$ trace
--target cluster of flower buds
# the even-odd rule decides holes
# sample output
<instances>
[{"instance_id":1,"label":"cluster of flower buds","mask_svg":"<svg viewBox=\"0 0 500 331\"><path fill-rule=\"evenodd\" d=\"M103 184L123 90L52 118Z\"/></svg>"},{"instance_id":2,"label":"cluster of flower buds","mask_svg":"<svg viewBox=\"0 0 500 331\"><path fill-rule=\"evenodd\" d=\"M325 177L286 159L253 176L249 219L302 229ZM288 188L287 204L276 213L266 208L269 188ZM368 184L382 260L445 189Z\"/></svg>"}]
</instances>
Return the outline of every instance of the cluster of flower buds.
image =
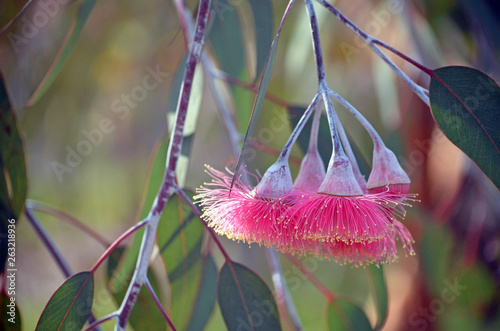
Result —
<instances>
[{"instance_id":1,"label":"cluster of flower buds","mask_svg":"<svg viewBox=\"0 0 500 331\"><path fill-rule=\"evenodd\" d=\"M405 215L404 208L414 195L408 195L410 180L399 164L393 152L388 149L377 134L370 134L374 140L373 166L367 183L361 174L346 139L339 141L337 127L342 129L329 98L325 103L333 139L333 152L326 172L317 148L318 129L322 109L317 106L318 100L317 96L302 117L279 158L266 172L260 180L244 169L232 184L233 172L224 173L207 166L207 171L213 180L198 189L196 198L203 209L203 219L218 233L239 241L262 244L280 251L300 255L309 254L359 266L373 263L377 264L394 262L397 258L396 240L401 241L406 253L414 254L411 234L400 221ZM293 183L288 163L288 156L298 134L316 108L308 150L301 164L298 176ZM253 179L258 179L258 185L252 188L248 183Z\"/></svg>"}]
</instances>

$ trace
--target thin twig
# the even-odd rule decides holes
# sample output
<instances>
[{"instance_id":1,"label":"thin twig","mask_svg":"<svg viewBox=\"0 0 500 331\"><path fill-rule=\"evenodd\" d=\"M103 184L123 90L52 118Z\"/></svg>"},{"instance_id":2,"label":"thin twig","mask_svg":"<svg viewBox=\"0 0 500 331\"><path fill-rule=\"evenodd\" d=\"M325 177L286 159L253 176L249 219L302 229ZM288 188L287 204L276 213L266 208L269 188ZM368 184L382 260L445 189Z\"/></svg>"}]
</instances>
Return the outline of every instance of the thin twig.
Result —
<instances>
[{"instance_id":1,"label":"thin twig","mask_svg":"<svg viewBox=\"0 0 500 331\"><path fill-rule=\"evenodd\" d=\"M48 233L28 206L25 209L25 215L40 239L45 245L66 278L70 277L74 274L69 265L66 261L64 257L55 244ZM95 322L95 317L91 312L87 322L91 323ZM100 331L100 327L96 330Z\"/></svg>"},{"instance_id":2,"label":"thin twig","mask_svg":"<svg viewBox=\"0 0 500 331\"><path fill-rule=\"evenodd\" d=\"M200 0L193 41L190 45L188 57L186 63L186 67L178 101L175 118L175 124L172 132L167 154L165 173L159 190L147 218L148 222L143 237L135 270L124 299L119 309L119 314L117 323L115 329L117 331L124 331L130 314L143 284L146 279L149 259L154 248L157 227L165 206L168 200L175 191L175 170L181 151L183 139L183 131L195 72L197 64L201 56L208 19L210 10L211 0Z\"/></svg>"},{"instance_id":3,"label":"thin twig","mask_svg":"<svg viewBox=\"0 0 500 331\"><path fill-rule=\"evenodd\" d=\"M145 286L151 295L157 306L161 312L163 316L167 322L170 328L174 331L176 331L176 329L162 305L150 282L148 278L144 283Z\"/></svg>"},{"instance_id":4,"label":"thin twig","mask_svg":"<svg viewBox=\"0 0 500 331\"><path fill-rule=\"evenodd\" d=\"M98 242L105 247L112 245L108 240L76 218L66 213L44 203L32 200L27 200L26 203L27 208L34 210L36 210L50 214L64 221L77 228L83 232L87 234Z\"/></svg>"},{"instance_id":5,"label":"thin twig","mask_svg":"<svg viewBox=\"0 0 500 331\"><path fill-rule=\"evenodd\" d=\"M113 312L100 319L93 322L89 324L87 328L83 329L83 331L87 331L96 330L95 328L99 325L107 321L112 319L116 319L118 317L118 313L117 312ZM96 329L99 330L99 329L100 328Z\"/></svg>"},{"instance_id":6,"label":"thin twig","mask_svg":"<svg viewBox=\"0 0 500 331\"><path fill-rule=\"evenodd\" d=\"M315 0L327 9L338 19L366 43L372 50L378 56L389 65L389 66L395 73L398 76L403 80L426 105L430 106L428 92L426 89L418 85L411 79L384 54L377 45L378 44L393 52L399 56L404 55L390 46L370 35L366 33L358 27L346 17L335 7L325 0ZM430 69L421 66L418 68L427 73ZM406 56L402 57L407 61L410 59ZM414 60L409 63L416 65Z\"/></svg>"}]
</instances>

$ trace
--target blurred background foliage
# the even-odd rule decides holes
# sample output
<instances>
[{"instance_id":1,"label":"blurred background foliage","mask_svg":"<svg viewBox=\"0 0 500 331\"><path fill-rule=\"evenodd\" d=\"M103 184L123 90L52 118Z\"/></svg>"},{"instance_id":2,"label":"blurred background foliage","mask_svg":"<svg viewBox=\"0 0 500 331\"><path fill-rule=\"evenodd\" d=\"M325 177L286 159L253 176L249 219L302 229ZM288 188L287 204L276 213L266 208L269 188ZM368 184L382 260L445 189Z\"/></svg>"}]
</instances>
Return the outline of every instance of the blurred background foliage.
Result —
<instances>
[{"instance_id":1,"label":"blurred background foliage","mask_svg":"<svg viewBox=\"0 0 500 331\"><path fill-rule=\"evenodd\" d=\"M78 218L111 241L137 221L149 157L157 141L166 129L171 85L185 51L185 43L175 10L169 1L97 1L66 64L46 94L32 106L24 107L54 59L78 9L77 0L58 6L53 16L22 44L11 41L12 32L23 37L23 30L46 0L33 3L20 19L0 35L0 64L24 140L28 168L29 198L47 203ZM486 177L437 129L429 109L391 72L389 68L328 12L317 5L329 86L352 103L367 117L399 159L412 180L411 192L418 193L420 201L409 210L405 222L416 240L416 257L405 257L385 268L389 297L389 315L384 330L492 330L500 328L500 259L500 194ZM467 65L481 70L500 82L500 4L493 0L407 1L403 10L391 12L400 1L340 0L334 3L343 13L363 29L431 68L447 65ZM318 88L307 18L303 4L298 0L284 26L268 91L291 106L306 106ZM64 278L28 223L21 219L17 228L18 279L16 296L23 318L24 330L33 329L47 301ZM204 163L219 169L236 161L206 84L200 92L203 96L187 172L186 187L195 188L208 179L203 170ZM369 278L364 270L306 257L303 263L332 291L352 298L364 308L371 322L375 320L374 300ZM104 250L93 239L54 217L44 215L41 219L75 271L89 270ZM284 274L306 330L327 329L327 302L293 265L282 258ZM226 62L219 65L247 83L257 82L254 31L246 1L231 1L222 16L236 13L244 38L239 44L226 43L227 54L244 57L243 67ZM291 132L288 109L266 99L253 138L273 150L280 150ZM64 173L61 181L54 171L53 162L65 163L68 152L86 138L83 132L98 129L102 119L109 119L113 128L71 172ZM273 288L264 249L223 240L231 256L257 272ZM368 176L372 145L369 136L340 106L336 105L341 119L358 152L362 170ZM231 86L233 109L238 128L244 135L255 95L242 87ZM140 102L127 104L123 98L144 82L151 69L166 73ZM96 278L96 293L103 293L101 309L93 312L99 317L116 309L116 305L105 291L105 276L103 270ZM26 5L24 1L2 0L0 4L0 26L4 26ZM256 157L248 163L248 169L263 172L276 158L252 147ZM416 81L427 87L428 77L400 59L390 57ZM274 33L286 5L285 1L272 1ZM220 330L224 325L217 305L205 329ZM444 290L457 282L459 286L452 300L442 295ZM304 151L296 145L292 156L301 159ZM186 6L196 12L197 1L187 0ZM269 126L277 119L285 124L277 129ZM222 257L214 250L218 268L222 263ZM128 112L116 112L116 105L125 106ZM216 45L207 44L207 48L213 55ZM298 165L294 162L291 173L297 174ZM104 324L104 330L111 330L111 324Z\"/></svg>"}]
</instances>

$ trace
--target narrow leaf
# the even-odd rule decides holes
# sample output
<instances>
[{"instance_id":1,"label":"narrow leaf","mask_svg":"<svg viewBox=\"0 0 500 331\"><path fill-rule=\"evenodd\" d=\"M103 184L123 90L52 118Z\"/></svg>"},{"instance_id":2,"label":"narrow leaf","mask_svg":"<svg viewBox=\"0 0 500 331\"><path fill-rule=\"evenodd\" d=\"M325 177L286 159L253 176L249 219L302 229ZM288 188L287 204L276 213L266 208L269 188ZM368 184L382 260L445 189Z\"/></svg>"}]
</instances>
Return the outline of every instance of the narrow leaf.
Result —
<instances>
[{"instance_id":1,"label":"narrow leaf","mask_svg":"<svg viewBox=\"0 0 500 331\"><path fill-rule=\"evenodd\" d=\"M171 288L170 303L173 324L180 330L185 330L193 315L194 306L198 296L203 274L202 275L203 264L201 250L204 231L203 223L192 212L189 206L179 196L175 195L168 200L158 227L157 238L162 258L164 262ZM187 192L188 196L192 197L192 193Z\"/></svg>"},{"instance_id":2,"label":"narrow leaf","mask_svg":"<svg viewBox=\"0 0 500 331\"><path fill-rule=\"evenodd\" d=\"M229 331L238 330L264 330L269 331L281 329L277 307L270 290L261 278L243 265L234 262L230 264L225 263L219 275L217 290L219 305L226 325Z\"/></svg>"},{"instance_id":3,"label":"narrow leaf","mask_svg":"<svg viewBox=\"0 0 500 331\"><path fill-rule=\"evenodd\" d=\"M203 264L201 274L202 275L201 282L194 305L191 318L186 329L188 331L192 331L203 330L211 315L215 305L217 296L216 290L217 280L217 268L212 257L208 255L208 257L203 258Z\"/></svg>"},{"instance_id":4,"label":"narrow leaf","mask_svg":"<svg viewBox=\"0 0 500 331\"><path fill-rule=\"evenodd\" d=\"M46 306L38 322L36 329L41 331L70 330L78 330L82 328L91 313L94 291L94 280L93 273L87 272L81 272L67 279L52 296Z\"/></svg>"},{"instance_id":5,"label":"narrow leaf","mask_svg":"<svg viewBox=\"0 0 500 331\"><path fill-rule=\"evenodd\" d=\"M335 300L329 304L329 330L334 331L366 331L373 330L365 314L362 309L355 305L347 301L341 300Z\"/></svg>"},{"instance_id":6,"label":"narrow leaf","mask_svg":"<svg viewBox=\"0 0 500 331\"><path fill-rule=\"evenodd\" d=\"M73 23L65 38L57 55L41 82L30 98L27 102L27 106L33 106L46 92L48 90L59 74L72 51L78 39L86 21L90 14L97 0L83 0L81 3Z\"/></svg>"},{"instance_id":7,"label":"narrow leaf","mask_svg":"<svg viewBox=\"0 0 500 331\"><path fill-rule=\"evenodd\" d=\"M273 29L273 10L271 0L248 0L252 10L255 29L256 51L257 64L256 65L256 77L260 77L259 76L264 67L267 55L271 46Z\"/></svg>"},{"instance_id":8,"label":"narrow leaf","mask_svg":"<svg viewBox=\"0 0 500 331\"><path fill-rule=\"evenodd\" d=\"M22 322L20 312L15 300L15 297L10 297L2 290L0 294L0 306L2 307L1 311L0 322L0 330L9 331L22 331Z\"/></svg>"},{"instance_id":9,"label":"narrow leaf","mask_svg":"<svg viewBox=\"0 0 500 331\"><path fill-rule=\"evenodd\" d=\"M235 1L225 0L218 0L213 2L211 10L211 18L212 20L210 30L207 35L208 39L212 46L223 70L233 76L238 77L244 68L245 60L242 33L238 15L236 9L231 5Z\"/></svg>"},{"instance_id":10,"label":"narrow leaf","mask_svg":"<svg viewBox=\"0 0 500 331\"><path fill-rule=\"evenodd\" d=\"M0 163L2 166L2 176L9 187L1 187L0 196L3 205L10 205L12 209L12 217L18 218L23 208L26 199L27 185L27 180L24 150L19 130L18 130L15 116L8 97L7 91L4 84L3 77L0 76Z\"/></svg>"},{"instance_id":11,"label":"narrow leaf","mask_svg":"<svg viewBox=\"0 0 500 331\"><path fill-rule=\"evenodd\" d=\"M382 328L387 318L388 310L388 295L386 283L384 277L383 267L381 266L369 265L368 272L372 279L374 286L376 302L377 312L377 322L374 330L378 330Z\"/></svg>"},{"instance_id":12,"label":"narrow leaf","mask_svg":"<svg viewBox=\"0 0 500 331\"><path fill-rule=\"evenodd\" d=\"M266 93L269 82L271 77L272 69L276 54L279 36L280 34L278 33L273 41L268 57L264 66L264 70L256 97L251 116L247 129L244 140L242 148L237 163L232 182L233 184L239 173L240 169L244 161L242 156L245 155L247 149L257 122Z\"/></svg>"},{"instance_id":13,"label":"narrow leaf","mask_svg":"<svg viewBox=\"0 0 500 331\"><path fill-rule=\"evenodd\" d=\"M19 131L17 127L16 119L5 87L3 78L0 73L0 176L0 274L4 271L8 249L8 237L9 231L16 223L25 203L27 191L27 179L24 150Z\"/></svg>"},{"instance_id":14,"label":"narrow leaf","mask_svg":"<svg viewBox=\"0 0 500 331\"><path fill-rule=\"evenodd\" d=\"M500 172L498 168L500 161L500 89L493 79L478 70L470 68L453 66L440 68L433 71L430 87L430 99L432 111L435 119L444 134L458 147L473 160L492 181L499 190L500 188Z\"/></svg>"}]
</instances>

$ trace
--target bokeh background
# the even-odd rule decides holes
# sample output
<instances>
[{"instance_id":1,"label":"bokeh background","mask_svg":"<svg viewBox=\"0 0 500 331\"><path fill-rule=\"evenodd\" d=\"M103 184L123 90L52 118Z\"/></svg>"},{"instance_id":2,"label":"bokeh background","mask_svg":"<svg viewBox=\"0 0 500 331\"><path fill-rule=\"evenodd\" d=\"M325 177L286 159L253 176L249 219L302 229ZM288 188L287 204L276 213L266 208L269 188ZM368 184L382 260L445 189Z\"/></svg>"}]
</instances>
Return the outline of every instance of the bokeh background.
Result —
<instances>
[{"instance_id":1,"label":"bokeh background","mask_svg":"<svg viewBox=\"0 0 500 331\"><path fill-rule=\"evenodd\" d=\"M35 1L18 21L0 35L0 70L5 78L24 141L29 179L29 199L44 202L77 218L111 242L136 222L150 156L157 141L168 128L167 113L172 110L170 90L185 51L185 42L175 10L169 1L97 1L62 72L43 97L31 107L24 106L54 59L78 8L78 1L52 2L53 17L33 31L27 27L47 1ZM500 328L500 275L499 258L500 236L500 193L465 155L447 140L436 126L430 111L392 71L324 8L316 5L329 86L348 100L366 116L398 158L412 180L411 192L417 193L419 201L410 208L404 222L415 238L416 256L402 256L398 262L385 267L389 296L389 317L383 330L492 330ZM334 3L343 13L363 29L431 68L447 65L465 65L480 69L500 82L500 8L497 1L404 1L405 5L397 1L339 0ZM275 159L271 152L280 150L291 131L289 108L307 105L316 92L317 81L307 16L302 2L297 1L283 29L268 91L282 102L265 101L253 138L268 152L252 146L256 154L248 163L248 168L264 172ZM18 279L16 296L21 312L25 330L32 330L49 298L65 278L26 220L21 218L17 228ZM198 92L202 99L184 186L195 189L208 179L203 170L204 163L219 169L234 164L234 156L209 89L206 84ZM374 300L366 270L305 256L304 263L332 292L351 296L365 309L371 320L375 320ZM90 269L105 249L95 240L60 219L40 213L39 217L75 272ZM318 290L286 259L282 258L284 273L306 330L327 330L326 301ZM214 6L224 4L222 15L238 13L243 34L245 66L238 78L248 83L256 81L254 29L246 1L214 1ZM86 138L85 133L97 129L104 118L112 127L71 172L58 176L54 170L54 162L65 164L68 153ZM263 249L222 239L231 256L254 270L272 287L269 269ZM369 137L360 125L336 103L339 115L357 152L362 170L368 176L372 145ZM231 84L221 85L233 112L238 129L244 135L254 100L254 93ZM138 102L127 103L126 99L151 71L161 71L157 85ZM0 26L5 26L24 5L24 1L0 1ZM428 77L409 64L391 55L391 59L416 81L426 87L429 82ZM285 1L272 1L275 33L286 5ZM217 306L205 330L225 329ZM451 301L441 296L449 284L459 283L460 289ZM103 316L117 307L109 295L101 300L107 304L96 315ZM101 270L95 279L98 290L107 287ZM299 161L304 151L296 145L292 156ZM188 0L185 5L195 12L198 1ZM277 119L285 123L279 130L269 125ZM236 48L228 39L226 46L229 54ZM297 173L298 165L292 161L292 175ZM112 324L107 322L102 329L112 330ZM214 251L219 266L223 259ZM207 42L207 48L213 56L213 47Z\"/></svg>"}]
</instances>

